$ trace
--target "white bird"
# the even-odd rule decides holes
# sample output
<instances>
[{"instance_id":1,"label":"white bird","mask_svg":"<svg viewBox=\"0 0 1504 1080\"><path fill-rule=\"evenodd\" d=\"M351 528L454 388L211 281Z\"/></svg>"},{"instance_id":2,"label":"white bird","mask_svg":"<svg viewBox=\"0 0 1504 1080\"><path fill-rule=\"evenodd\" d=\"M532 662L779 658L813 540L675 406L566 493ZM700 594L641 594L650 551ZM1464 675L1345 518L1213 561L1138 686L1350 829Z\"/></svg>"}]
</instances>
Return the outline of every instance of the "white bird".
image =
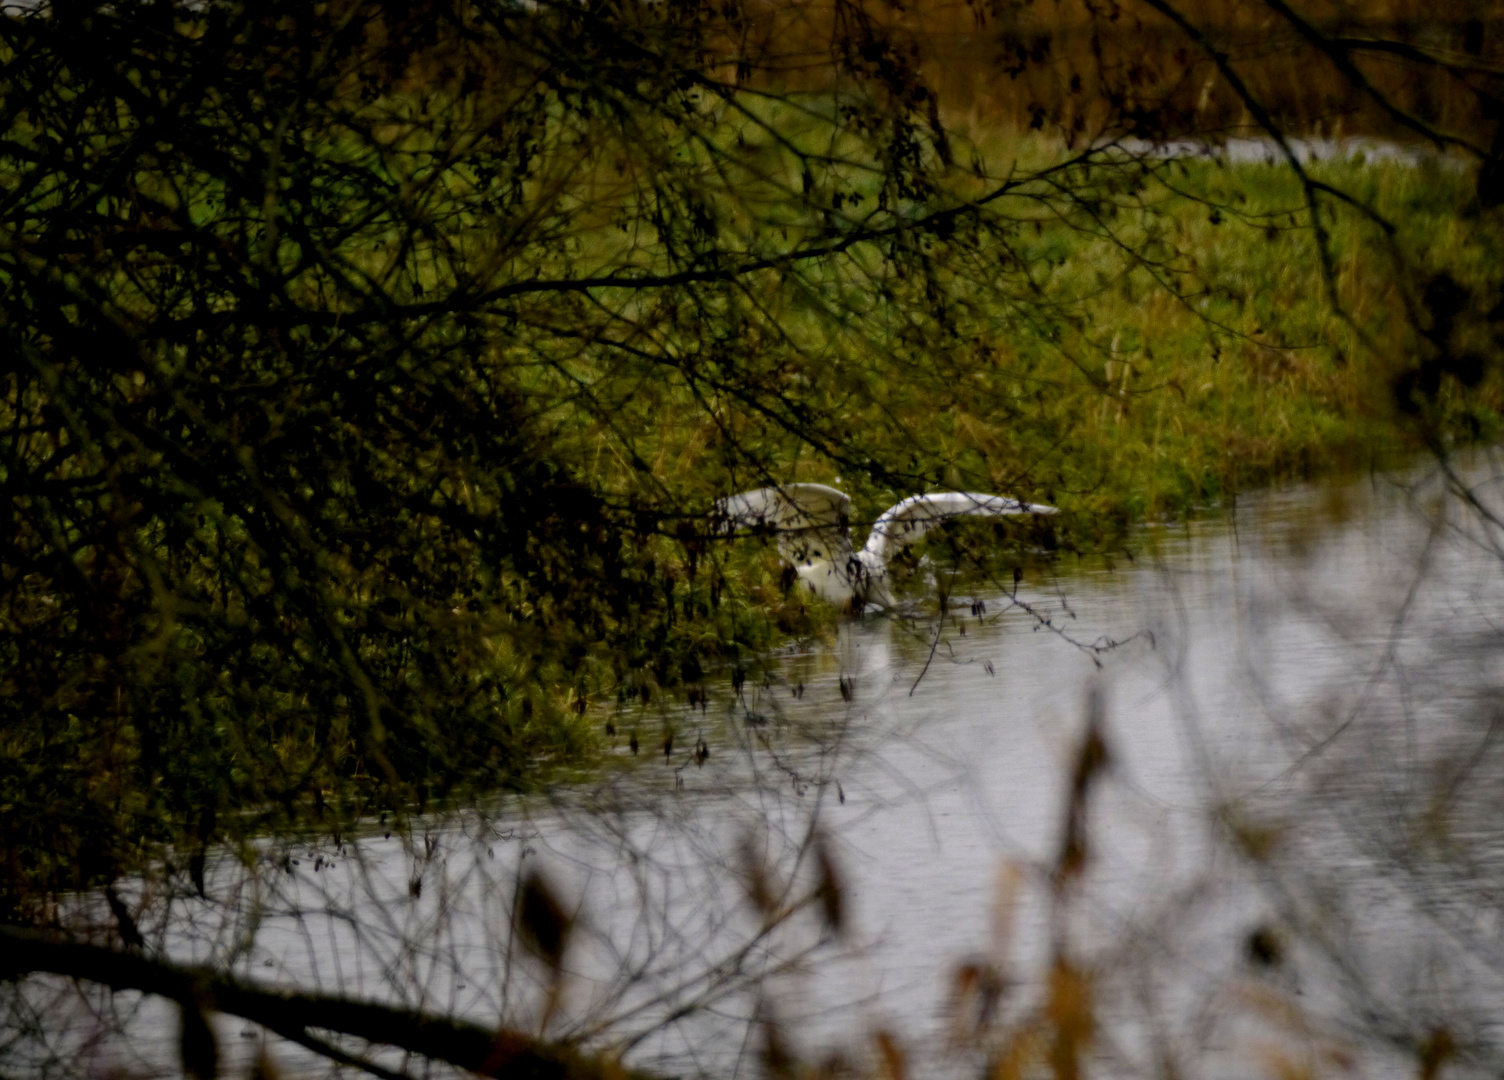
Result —
<instances>
[{"instance_id":1,"label":"white bird","mask_svg":"<svg viewBox=\"0 0 1504 1080\"><path fill-rule=\"evenodd\" d=\"M839 490L821 484L797 483L745 492L722 499L716 505L717 517L725 531L745 530L775 532L781 556L794 566L800 578L819 596L836 603L858 602L892 608L895 602L887 581L889 560L908 545L919 540L931 527L962 516L1046 515L1056 513L1056 507L1028 503L1004 496L959 492L942 492L906 497L879 516L861 550L854 550L849 535L850 498Z\"/></svg>"}]
</instances>

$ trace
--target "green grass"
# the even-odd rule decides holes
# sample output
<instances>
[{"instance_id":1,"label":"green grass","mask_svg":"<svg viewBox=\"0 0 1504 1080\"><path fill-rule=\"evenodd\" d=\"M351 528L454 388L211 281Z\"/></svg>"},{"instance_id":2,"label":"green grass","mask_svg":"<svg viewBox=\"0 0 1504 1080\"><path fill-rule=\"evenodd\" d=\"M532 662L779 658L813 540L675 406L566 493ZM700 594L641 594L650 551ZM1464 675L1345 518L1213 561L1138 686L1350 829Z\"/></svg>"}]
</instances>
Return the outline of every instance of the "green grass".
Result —
<instances>
[{"instance_id":1,"label":"green grass","mask_svg":"<svg viewBox=\"0 0 1504 1080\"><path fill-rule=\"evenodd\" d=\"M830 368L810 381L830 402L843 392L858 443L896 460L913 444L936 469L933 483L1007 491L1057 504L1064 510L1052 541L1068 550L1109 553L1128 543L1132 524L1212 512L1251 487L1401 464L1428 442L1497 439L1504 398L1496 371L1470 391L1446 381L1432 408L1415 417L1397 407L1394 380L1429 349L1406 311L1430 275L1444 269L1483 296L1499 287L1492 226L1469 209L1470 177L1447 167L1354 161L1322 163L1313 175L1365 198L1398 228L1392 240L1354 213L1327 216L1333 277L1326 279L1296 176L1280 167L1195 161L1165 163L1106 227L1091 229L1058 220L1018 231L1019 252L1056 310L1029 321L1022 303L974 319L989 330L958 354L914 364L915 352L869 325L860 333L827 336L809 361ZM653 450L666 483L726 491L726 478L694 469L718 436L715 423L693 410L667 381L652 394ZM743 540L721 555L728 594L800 632L822 632L832 613L778 591L772 545ZM838 483L852 492L866 521L904 494L800 447L789 447L772 469L786 479ZM1038 533L1002 533L1004 563L1038 560ZM798 311L789 316L811 341L827 323ZM1126 253L1120 241L1158 255L1159 268Z\"/></svg>"},{"instance_id":2,"label":"green grass","mask_svg":"<svg viewBox=\"0 0 1504 1080\"><path fill-rule=\"evenodd\" d=\"M1422 424L1397 408L1394 381L1429 349L1407 312L1432 274L1444 269L1482 295L1499 285L1493 232L1469 212L1470 177L1444 167L1344 161L1317 167L1319 179L1357 193L1398 226L1392 241L1353 212L1324 212L1332 276L1326 277L1296 176L1275 166L1166 162L1099 221L1068 220L1025 203L1008 237L1031 289L979 280L995 252L939 244L931 253L937 274L971 310L930 352L898 314L857 298L849 304L861 316L843 325L813 304L775 312L788 342L774 360L752 357L814 406L847 417L849 457L868 457L896 470L913 461L913 485L984 486L1058 504L1076 540L1107 539L1129 522L1193 514L1252 486L1399 461L1429 438L1490 439L1499 431L1501 395L1496 375L1465 394L1448 382ZM640 402L651 437L637 448L678 491L722 492L739 483L713 457L730 430L757 448L776 477L841 483L852 490L867 518L907 492L787 439L754 416L711 417L667 377ZM810 273L806 286L824 299L850 288L855 275L839 266ZM602 482L632 482L625 469Z\"/></svg>"}]
</instances>

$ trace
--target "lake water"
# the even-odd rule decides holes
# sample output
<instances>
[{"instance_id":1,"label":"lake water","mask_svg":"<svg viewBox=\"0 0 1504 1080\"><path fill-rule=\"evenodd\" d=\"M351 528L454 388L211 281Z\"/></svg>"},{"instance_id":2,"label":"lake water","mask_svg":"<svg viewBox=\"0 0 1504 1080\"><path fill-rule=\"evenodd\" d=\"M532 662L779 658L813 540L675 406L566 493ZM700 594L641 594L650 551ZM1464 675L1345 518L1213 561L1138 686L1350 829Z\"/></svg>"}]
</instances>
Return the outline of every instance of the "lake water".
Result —
<instances>
[{"instance_id":1,"label":"lake water","mask_svg":"<svg viewBox=\"0 0 1504 1080\"><path fill-rule=\"evenodd\" d=\"M973 1075L989 1056L1039 1061L1090 999L1092 1070L1104 1075L1415 1075L1422 1053L1451 1051L1450 1070L1498 1072L1504 1001L1504 589L1504 533L1487 513L1504 505L1494 460L1481 455L1460 468L1475 505L1457 496L1437 469L1262 493L1222 517L1142 531L1132 558L1027 575L1018 586L955 584L948 615L852 619L833 645L779 658L701 711L676 706L619 716L621 768L581 788L462 814L407 842L376 833L336 849L269 851L258 866L224 860L209 877L214 904L181 897L157 904L170 952L262 978L401 1002L620 1047L630 1062L674 1074L762 1075L769 1027L797 1058L875 1068L880 1030L902 1049L911 1075ZM546 971L519 946L509 913L519 880L536 866L576 916L559 1002L549 1009ZM1058 872L1072 779L1089 712L1098 716L1110 763L1086 788L1083 871L1067 881ZM147 1006L129 1023L134 1048L100 1035L96 1068L151 1073L170 1060L171 1013ZM229 1017L220 1028L234 1070L267 1044L290 1074L308 1066L300 1053ZM836 933L815 897L821 846L835 868L842 914ZM748 899L755 881L773 898L763 913Z\"/></svg>"}]
</instances>

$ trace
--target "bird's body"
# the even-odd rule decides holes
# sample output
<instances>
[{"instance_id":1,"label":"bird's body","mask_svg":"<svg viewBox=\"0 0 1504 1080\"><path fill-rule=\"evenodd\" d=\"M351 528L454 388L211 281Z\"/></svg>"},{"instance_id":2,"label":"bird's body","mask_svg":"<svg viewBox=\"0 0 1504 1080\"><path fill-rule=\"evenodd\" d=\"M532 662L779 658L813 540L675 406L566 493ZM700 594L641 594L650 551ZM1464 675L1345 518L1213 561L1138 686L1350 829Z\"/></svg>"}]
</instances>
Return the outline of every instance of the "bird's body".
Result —
<instances>
[{"instance_id":1,"label":"bird's body","mask_svg":"<svg viewBox=\"0 0 1504 1080\"><path fill-rule=\"evenodd\" d=\"M725 498L717 504L718 515L727 528L770 532L776 535L780 553L815 594L840 605L854 601L890 608L895 604L889 583L889 560L936 525L962 516L996 516L1056 513L1055 507L1026 503L1004 496L958 492L946 492L912 496L892 506L879 517L861 550L854 549L849 536L850 498L836 489L818 484L790 484L754 490Z\"/></svg>"}]
</instances>

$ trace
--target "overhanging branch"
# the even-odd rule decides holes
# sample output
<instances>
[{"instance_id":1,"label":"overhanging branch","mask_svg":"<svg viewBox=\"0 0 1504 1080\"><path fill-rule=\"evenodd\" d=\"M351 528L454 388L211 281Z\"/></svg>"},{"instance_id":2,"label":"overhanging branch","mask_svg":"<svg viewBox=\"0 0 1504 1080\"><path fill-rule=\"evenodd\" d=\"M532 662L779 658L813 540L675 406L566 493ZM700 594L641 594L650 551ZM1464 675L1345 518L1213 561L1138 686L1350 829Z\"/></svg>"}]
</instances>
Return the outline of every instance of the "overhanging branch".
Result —
<instances>
[{"instance_id":1,"label":"overhanging branch","mask_svg":"<svg viewBox=\"0 0 1504 1080\"><path fill-rule=\"evenodd\" d=\"M579 1080L641 1076L627 1071L611 1059L589 1055L506 1028L490 1029L464 1021L348 998L258 987L206 968L187 967L26 929L0 926L0 978L13 979L33 973L49 973L103 985L115 991L132 990L185 1002L244 1018L305 1046L310 1044L309 1029L328 1031L403 1050L487 1076L505 1076L512 1080Z\"/></svg>"}]
</instances>

